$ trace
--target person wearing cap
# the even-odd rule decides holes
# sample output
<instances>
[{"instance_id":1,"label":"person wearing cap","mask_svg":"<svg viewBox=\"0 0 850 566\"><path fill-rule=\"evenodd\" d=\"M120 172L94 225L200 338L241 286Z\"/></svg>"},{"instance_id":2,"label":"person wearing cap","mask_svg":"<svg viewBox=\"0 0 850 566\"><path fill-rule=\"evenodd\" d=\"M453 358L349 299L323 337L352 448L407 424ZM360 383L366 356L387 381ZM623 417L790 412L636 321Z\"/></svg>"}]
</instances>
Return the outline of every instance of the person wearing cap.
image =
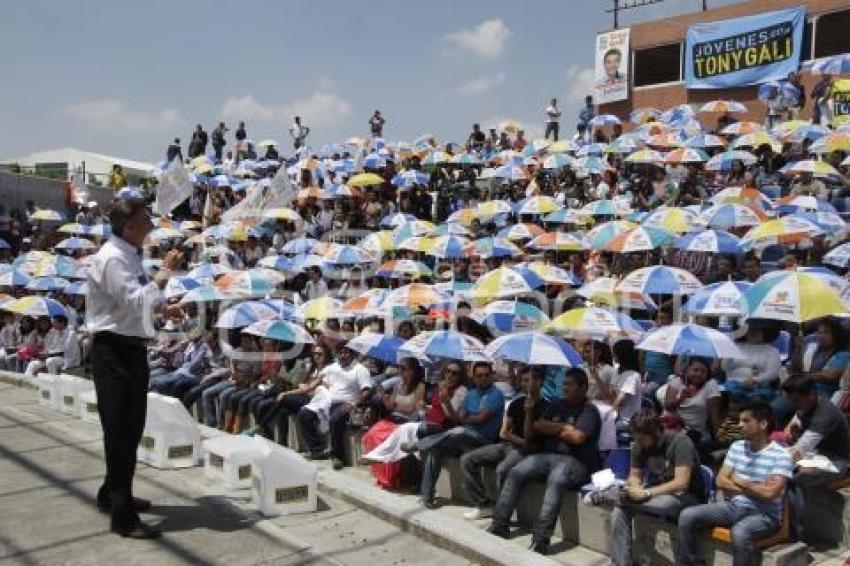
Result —
<instances>
[{"instance_id":1,"label":"person wearing cap","mask_svg":"<svg viewBox=\"0 0 850 566\"><path fill-rule=\"evenodd\" d=\"M111 530L123 537L146 539L159 536L159 530L141 521L138 514L151 508L150 501L134 498L132 486L138 445L144 430L149 376L146 341L154 336L153 311L163 309L165 303L161 290L179 260L175 254L166 255L156 281L149 281L143 268L140 249L153 226L145 201L137 199L115 200L110 215L112 235L93 258L88 271L87 329L92 336L91 362L104 441L106 476L97 494L97 504L100 511L111 513Z\"/></svg>"}]
</instances>

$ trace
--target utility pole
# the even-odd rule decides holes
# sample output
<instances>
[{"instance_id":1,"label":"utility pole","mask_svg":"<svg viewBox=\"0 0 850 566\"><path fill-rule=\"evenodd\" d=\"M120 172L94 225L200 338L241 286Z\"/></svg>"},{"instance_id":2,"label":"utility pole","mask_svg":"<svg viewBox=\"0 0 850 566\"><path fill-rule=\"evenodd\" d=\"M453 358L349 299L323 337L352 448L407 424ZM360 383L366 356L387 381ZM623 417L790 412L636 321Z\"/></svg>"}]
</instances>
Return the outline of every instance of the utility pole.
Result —
<instances>
[{"instance_id":1,"label":"utility pole","mask_svg":"<svg viewBox=\"0 0 850 566\"><path fill-rule=\"evenodd\" d=\"M604 11L607 13L613 13L613 29L618 29L619 25L619 12L639 8L665 1L663 0L632 0L630 3L629 0L612 0L613 7ZM703 0L704 10L707 0Z\"/></svg>"}]
</instances>

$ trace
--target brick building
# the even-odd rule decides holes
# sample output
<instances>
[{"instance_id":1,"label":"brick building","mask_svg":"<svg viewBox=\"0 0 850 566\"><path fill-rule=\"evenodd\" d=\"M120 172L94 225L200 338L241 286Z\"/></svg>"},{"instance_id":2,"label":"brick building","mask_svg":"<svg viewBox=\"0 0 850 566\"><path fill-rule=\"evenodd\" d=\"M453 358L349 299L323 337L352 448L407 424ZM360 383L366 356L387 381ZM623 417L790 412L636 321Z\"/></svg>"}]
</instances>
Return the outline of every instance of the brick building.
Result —
<instances>
[{"instance_id":1,"label":"brick building","mask_svg":"<svg viewBox=\"0 0 850 566\"><path fill-rule=\"evenodd\" d=\"M655 107L663 110L682 103L698 104L717 99L732 99L745 103L750 110L748 114L736 116L743 120L763 121L765 111L764 104L758 100L755 86L704 90L687 89L684 80L684 51L686 30L693 24L723 20L798 6L805 6L807 13L802 49L802 61L843 53L850 53L850 3L846 0L750 0L732 5L631 25L631 48L629 99L598 106L599 112L613 114L625 120L634 108ZM806 73L801 76L808 94L819 78ZM812 105L809 98L801 118L811 118Z\"/></svg>"}]
</instances>

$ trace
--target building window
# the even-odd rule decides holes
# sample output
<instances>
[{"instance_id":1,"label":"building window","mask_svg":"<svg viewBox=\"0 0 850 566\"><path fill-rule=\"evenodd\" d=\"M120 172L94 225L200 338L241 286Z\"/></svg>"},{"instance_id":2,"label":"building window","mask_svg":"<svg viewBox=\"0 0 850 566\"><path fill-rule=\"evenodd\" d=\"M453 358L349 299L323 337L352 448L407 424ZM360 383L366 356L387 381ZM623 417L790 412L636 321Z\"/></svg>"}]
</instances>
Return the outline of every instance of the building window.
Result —
<instances>
[{"instance_id":1,"label":"building window","mask_svg":"<svg viewBox=\"0 0 850 566\"><path fill-rule=\"evenodd\" d=\"M681 70L682 66L681 55L681 42L638 50L634 52L633 86L638 87L677 81L681 80Z\"/></svg>"},{"instance_id":2,"label":"building window","mask_svg":"<svg viewBox=\"0 0 850 566\"><path fill-rule=\"evenodd\" d=\"M850 28L850 10L844 10L820 15L817 20L817 27L815 35L814 57L819 58L846 53L850 53L850 34L847 33Z\"/></svg>"},{"instance_id":3,"label":"building window","mask_svg":"<svg viewBox=\"0 0 850 566\"><path fill-rule=\"evenodd\" d=\"M804 28L803 34L801 54L801 61L806 61L812 59L812 41L813 21L806 21Z\"/></svg>"}]
</instances>

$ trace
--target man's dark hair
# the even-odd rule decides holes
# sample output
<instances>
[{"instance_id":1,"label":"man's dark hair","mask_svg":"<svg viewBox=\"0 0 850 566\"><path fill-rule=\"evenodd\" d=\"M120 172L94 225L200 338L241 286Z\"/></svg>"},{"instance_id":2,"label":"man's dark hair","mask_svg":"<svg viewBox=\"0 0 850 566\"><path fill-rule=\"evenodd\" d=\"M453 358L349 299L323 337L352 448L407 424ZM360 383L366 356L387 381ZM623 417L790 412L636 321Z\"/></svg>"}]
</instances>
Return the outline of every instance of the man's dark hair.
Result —
<instances>
[{"instance_id":1,"label":"man's dark hair","mask_svg":"<svg viewBox=\"0 0 850 566\"><path fill-rule=\"evenodd\" d=\"M125 227L138 212L140 210L145 208L147 204L145 200L136 198L130 198L126 199L119 199L114 202L109 217L112 233L117 236L122 236Z\"/></svg>"},{"instance_id":2,"label":"man's dark hair","mask_svg":"<svg viewBox=\"0 0 850 566\"><path fill-rule=\"evenodd\" d=\"M774 428L774 416L771 407L766 403L762 401L752 401L743 405L740 409L740 413L746 412L750 412L756 421L767 421L768 425L768 431L772 431Z\"/></svg>"},{"instance_id":3,"label":"man's dark hair","mask_svg":"<svg viewBox=\"0 0 850 566\"><path fill-rule=\"evenodd\" d=\"M581 387L588 388L588 377L586 373L582 368L577 367L573 367L568 369L565 373L564 380L572 379L578 383Z\"/></svg>"},{"instance_id":4,"label":"man's dark hair","mask_svg":"<svg viewBox=\"0 0 850 566\"><path fill-rule=\"evenodd\" d=\"M484 361L477 361L473 364L472 368L473 374L477 368L482 367L486 367L492 374L492 365L490 362Z\"/></svg>"},{"instance_id":5,"label":"man's dark hair","mask_svg":"<svg viewBox=\"0 0 850 566\"><path fill-rule=\"evenodd\" d=\"M630 421L630 427L633 434L643 434L650 435L654 437L660 437L664 430L664 426L660 418L653 409L642 409L633 415Z\"/></svg>"},{"instance_id":6,"label":"man's dark hair","mask_svg":"<svg viewBox=\"0 0 850 566\"><path fill-rule=\"evenodd\" d=\"M801 373L797 373L788 378L782 386L783 391L790 395L795 394L809 394L815 391L815 382L809 375Z\"/></svg>"},{"instance_id":7,"label":"man's dark hair","mask_svg":"<svg viewBox=\"0 0 850 566\"><path fill-rule=\"evenodd\" d=\"M608 58L609 55L614 55L618 56L618 58L622 59L622 53L619 49L615 48L610 48L612 49L607 50L605 54L604 55L603 60Z\"/></svg>"},{"instance_id":8,"label":"man's dark hair","mask_svg":"<svg viewBox=\"0 0 850 566\"><path fill-rule=\"evenodd\" d=\"M68 324L68 319L66 315L62 314L58 314L54 316L53 315L53 320L56 321L66 324Z\"/></svg>"}]
</instances>

